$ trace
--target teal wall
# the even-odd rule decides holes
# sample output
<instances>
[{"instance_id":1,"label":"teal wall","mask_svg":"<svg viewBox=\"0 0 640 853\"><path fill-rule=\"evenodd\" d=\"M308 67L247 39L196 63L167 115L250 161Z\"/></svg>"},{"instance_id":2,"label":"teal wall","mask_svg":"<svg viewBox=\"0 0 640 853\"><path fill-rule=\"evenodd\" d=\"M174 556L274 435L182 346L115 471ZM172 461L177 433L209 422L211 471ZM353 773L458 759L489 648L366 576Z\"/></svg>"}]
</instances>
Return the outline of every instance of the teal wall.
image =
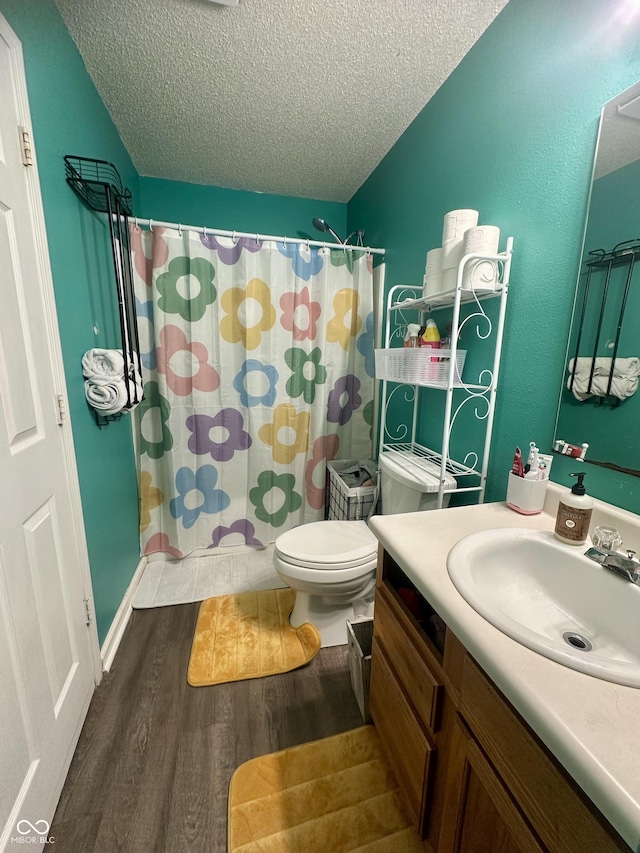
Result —
<instances>
[{"instance_id":1,"label":"teal wall","mask_svg":"<svg viewBox=\"0 0 640 853\"><path fill-rule=\"evenodd\" d=\"M504 235L514 235L514 255L487 496L488 500L503 499L515 444L525 448L533 440L545 451L551 447L579 261L599 116L602 104L640 78L640 22L637 16L633 28L613 19L615 11L624 4L588 0L513 0L509 3L402 136L348 204L348 227L366 227L368 243L387 247L387 285L421 282L427 250L441 244L443 214L454 208L475 208L481 212L481 222L499 224ZM589 466L586 484L592 494L628 509L640 512L640 479ZM576 463L556 456L551 478L565 484Z\"/></svg>"},{"instance_id":2,"label":"teal wall","mask_svg":"<svg viewBox=\"0 0 640 853\"><path fill-rule=\"evenodd\" d=\"M140 202L136 208L136 213L143 218L150 218L192 225L199 225L229 230L255 231L280 236L301 237L321 240L326 236L332 242L330 235L324 235L313 228L312 217L324 218L342 238L346 237L347 204L301 198L235 190L145 177L140 177Z\"/></svg>"},{"instance_id":3,"label":"teal wall","mask_svg":"<svg viewBox=\"0 0 640 853\"><path fill-rule=\"evenodd\" d=\"M114 161L126 185L137 195L137 174L75 46L52 0L0 0L0 12L4 15L22 43L62 345L94 593L99 637L102 643L139 560L138 503L130 416L99 430L84 398L80 356L92 346L117 346L115 303L110 297L114 287L104 217L87 211L65 183L63 157L66 153ZM94 323L100 331L94 335Z\"/></svg>"}]
</instances>

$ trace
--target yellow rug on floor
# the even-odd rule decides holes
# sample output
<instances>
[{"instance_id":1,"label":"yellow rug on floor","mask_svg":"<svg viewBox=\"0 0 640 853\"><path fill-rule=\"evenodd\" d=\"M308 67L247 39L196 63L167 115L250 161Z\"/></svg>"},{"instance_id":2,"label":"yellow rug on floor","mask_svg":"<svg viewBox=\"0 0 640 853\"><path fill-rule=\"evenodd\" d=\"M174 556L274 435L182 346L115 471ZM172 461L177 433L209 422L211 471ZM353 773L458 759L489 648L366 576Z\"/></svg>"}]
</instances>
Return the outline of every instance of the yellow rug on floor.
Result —
<instances>
[{"instance_id":1,"label":"yellow rug on floor","mask_svg":"<svg viewBox=\"0 0 640 853\"><path fill-rule=\"evenodd\" d=\"M250 760L236 770L230 783L228 838L228 853L368 853L425 853L393 774L382 754L374 726L366 726L345 733Z\"/></svg>"},{"instance_id":2,"label":"yellow rug on floor","mask_svg":"<svg viewBox=\"0 0 640 853\"><path fill-rule=\"evenodd\" d=\"M254 678L286 672L307 664L319 651L321 642L317 629L308 622L295 629L289 624L289 617L295 602L295 591L287 588L258 591L209 598L202 602L199 612L193 641L188 672L188 683L196 687Z\"/></svg>"}]
</instances>

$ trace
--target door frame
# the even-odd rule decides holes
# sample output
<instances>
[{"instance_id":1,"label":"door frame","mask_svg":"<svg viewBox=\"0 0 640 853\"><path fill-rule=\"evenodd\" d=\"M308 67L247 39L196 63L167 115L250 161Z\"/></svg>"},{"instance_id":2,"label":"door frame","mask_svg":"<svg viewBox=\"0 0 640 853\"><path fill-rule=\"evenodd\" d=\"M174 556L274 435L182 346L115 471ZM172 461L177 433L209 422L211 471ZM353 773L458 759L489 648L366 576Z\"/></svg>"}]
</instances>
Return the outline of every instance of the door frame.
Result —
<instances>
[{"instance_id":1,"label":"door frame","mask_svg":"<svg viewBox=\"0 0 640 853\"><path fill-rule=\"evenodd\" d=\"M95 685L99 684L102 676L102 664L95 615L95 609L75 451L69 409L52 275L32 124L30 114L23 55L22 44L4 16L0 12L0 32L11 48L11 58L16 84L17 109L21 125L27 130L31 143L32 165L24 166L26 174L27 200L30 211L36 245L36 261L39 273L46 325L46 341L50 359L55 396L61 396L66 414L65 421L60 427L63 452L69 488L76 559L79 567L84 599L88 601L92 621L87 625ZM55 407L56 401L51 399L51 405Z\"/></svg>"}]
</instances>

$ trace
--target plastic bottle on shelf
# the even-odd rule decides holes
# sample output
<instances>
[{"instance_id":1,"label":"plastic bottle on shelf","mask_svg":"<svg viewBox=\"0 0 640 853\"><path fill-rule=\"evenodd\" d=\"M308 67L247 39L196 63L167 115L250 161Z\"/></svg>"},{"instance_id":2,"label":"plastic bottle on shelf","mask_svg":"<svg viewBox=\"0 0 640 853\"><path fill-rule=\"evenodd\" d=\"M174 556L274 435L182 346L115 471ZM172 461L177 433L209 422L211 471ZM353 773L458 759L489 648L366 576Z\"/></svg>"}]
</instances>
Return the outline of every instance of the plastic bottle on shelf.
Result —
<instances>
[{"instance_id":1,"label":"plastic bottle on shelf","mask_svg":"<svg viewBox=\"0 0 640 853\"><path fill-rule=\"evenodd\" d=\"M407 331L404 340L404 347L413 348L417 348L419 345L420 324L407 324Z\"/></svg>"},{"instance_id":2,"label":"plastic bottle on shelf","mask_svg":"<svg viewBox=\"0 0 640 853\"><path fill-rule=\"evenodd\" d=\"M440 336L437 325L433 319L429 319L426 324L425 329L420 339L420 347L440 348Z\"/></svg>"}]
</instances>

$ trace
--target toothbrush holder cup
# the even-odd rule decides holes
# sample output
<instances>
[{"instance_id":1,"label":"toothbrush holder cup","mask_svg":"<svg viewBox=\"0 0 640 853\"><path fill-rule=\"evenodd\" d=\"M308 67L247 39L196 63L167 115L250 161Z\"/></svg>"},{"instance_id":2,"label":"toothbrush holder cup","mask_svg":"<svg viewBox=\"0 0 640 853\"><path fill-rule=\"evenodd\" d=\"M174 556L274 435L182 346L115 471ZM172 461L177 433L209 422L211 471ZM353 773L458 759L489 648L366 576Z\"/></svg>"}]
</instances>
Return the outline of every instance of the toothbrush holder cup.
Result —
<instances>
[{"instance_id":1,"label":"toothbrush holder cup","mask_svg":"<svg viewBox=\"0 0 640 853\"><path fill-rule=\"evenodd\" d=\"M541 513L544 505L548 480L528 480L510 472L508 480L506 503L513 510L524 515L531 515Z\"/></svg>"}]
</instances>

